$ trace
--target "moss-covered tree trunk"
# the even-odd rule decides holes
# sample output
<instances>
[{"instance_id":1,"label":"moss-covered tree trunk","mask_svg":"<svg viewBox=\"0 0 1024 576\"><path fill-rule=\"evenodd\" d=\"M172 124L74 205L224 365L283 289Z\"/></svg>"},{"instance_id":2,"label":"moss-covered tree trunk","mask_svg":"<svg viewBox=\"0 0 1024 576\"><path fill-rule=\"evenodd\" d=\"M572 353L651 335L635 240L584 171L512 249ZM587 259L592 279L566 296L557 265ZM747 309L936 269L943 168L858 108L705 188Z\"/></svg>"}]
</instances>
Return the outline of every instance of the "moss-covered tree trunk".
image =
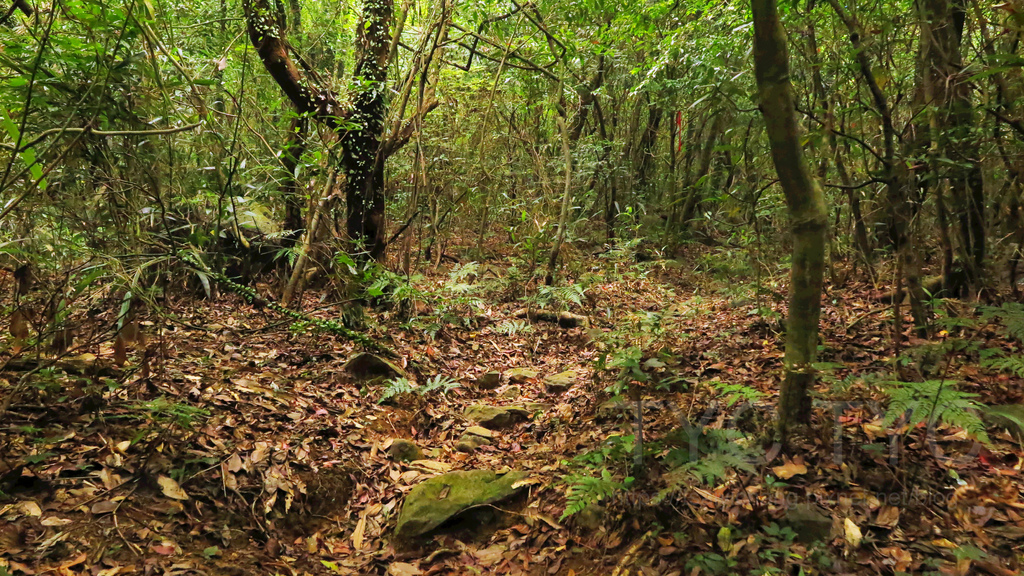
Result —
<instances>
[{"instance_id":1,"label":"moss-covered tree trunk","mask_svg":"<svg viewBox=\"0 0 1024 576\"><path fill-rule=\"evenodd\" d=\"M827 216L824 197L820 187L812 178L803 157L790 78L787 43L784 29L780 21L775 0L752 0L754 20L754 50L755 72L761 109L765 122L773 159L789 208L793 247L789 309L787 324L785 359L785 376L779 399L779 432L784 441L794 425L807 422L810 414L811 403L808 391L815 378L813 364L816 358L821 295L823 279Z\"/></svg>"},{"instance_id":2,"label":"moss-covered tree trunk","mask_svg":"<svg viewBox=\"0 0 1024 576\"><path fill-rule=\"evenodd\" d=\"M374 260L383 256L386 246L385 230L384 162L386 158L381 146L386 112L387 70L390 53L390 26L393 14L392 0L363 0L362 20L358 26L358 49L353 78L362 85L357 87L350 119L359 127L346 133L342 162L346 183L347 233L353 242L362 244L366 254Z\"/></svg>"},{"instance_id":3,"label":"moss-covered tree trunk","mask_svg":"<svg viewBox=\"0 0 1024 576\"><path fill-rule=\"evenodd\" d=\"M301 114L307 113L338 133L344 145L340 171L346 176L347 230L350 240L359 247L359 255L376 259L382 256L386 247L385 231L384 162L387 155L381 147L386 110L387 70L391 41L390 30L393 8L392 0L364 0L358 31L358 42L351 109L347 109L330 89L306 81L291 58L290 48L281 25L275 18L269 0L245 0L243 4L250 38L267 70Z\"/></svg>"}]
</instances>

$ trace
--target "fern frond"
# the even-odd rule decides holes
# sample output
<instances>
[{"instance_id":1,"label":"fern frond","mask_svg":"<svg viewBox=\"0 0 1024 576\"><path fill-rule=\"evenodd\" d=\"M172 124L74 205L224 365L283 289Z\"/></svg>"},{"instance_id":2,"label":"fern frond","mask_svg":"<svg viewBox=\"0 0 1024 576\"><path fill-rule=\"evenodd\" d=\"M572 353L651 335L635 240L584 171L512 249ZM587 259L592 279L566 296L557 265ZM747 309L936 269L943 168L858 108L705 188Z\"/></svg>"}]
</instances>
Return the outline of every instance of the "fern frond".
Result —
<instances>
[{"instance_id":1,"label":"fern frond","mask_svg":"<svg viewBox=\"0 0 1024 576\"><path fill-rule=\"evenodd\" d=\"M985 359L981 360L981 366L987 368L1010 373L1022 378L1024 378L1024 355L1019 355L1015 356L1008 356Z\"/></svg>"},{"instance_id":2,"label":"fern frond","mask_svg":"<svg viewBox=\"0 0 1024 576\"><path fill-rule=\"evenodd\" d=\"M978 412L985 407L975 399L978 395L958 390L953 382L937 380L929 380L924 382L887 382L884 391L889 397L890 403L884 421L885 426L892 425L902 417L906 417L906 423L911 429L922 423L932 426L938 423L963 429L983 443L990 443L983 423Z\"/></svg>"},{"instance_id":3,"label":"fern frond","mask_svg":"<svg viewBox=\"0 0 1024 576\"><path fill-rule=\"evenodd\" d=\"M605 467L599 477L576 475L564 477L569 483L566 507L560 519L564 519L581 511L589 505L608 498L618 491L626 489L632 484L633 478L629 476L621 482L615 480Z\"/></svg>"}]
</instances>

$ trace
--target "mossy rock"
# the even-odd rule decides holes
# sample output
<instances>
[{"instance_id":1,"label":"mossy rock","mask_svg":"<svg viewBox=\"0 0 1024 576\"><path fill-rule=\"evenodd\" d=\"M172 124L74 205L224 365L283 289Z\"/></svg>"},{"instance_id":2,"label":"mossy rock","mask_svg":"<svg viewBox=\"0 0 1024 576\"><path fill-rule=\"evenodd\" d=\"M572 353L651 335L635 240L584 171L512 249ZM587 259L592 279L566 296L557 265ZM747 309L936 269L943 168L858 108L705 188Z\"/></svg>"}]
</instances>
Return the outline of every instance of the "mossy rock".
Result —
<instances>
[{"instance_id":1,"label":"mossy rock","mask_svg":"<svg viewBox=\"0 0 1024 576\"><path fill-rule=\"evenodd\" d=\"M465 453L472 453L482 445L491 445L494 434L489 430L480 426L470 426L465 432L454 447L457 451Z\"/></svg>"},{"instance_id":2,"label":"mossy rock","mask_svg":"<svg viewBox=\"0 0 1024 576\"><path fill-rule=\"evenodd\" d=\"M501 501L515 494L519 489L512 486L527 476L525 472L514 471L501 475L489 470L474 470L453 472L431 478L415 486L407 495L400 514L395 534L398 541L407 541L427 534L458 514L469 509Z\"/></svg>"},{"instance_id":3,"label":"mossy rock","mask_svg":"<svg viewBox=\"0 0 1024 576\"><path fill-rule=\"evenodd\" d=\"M469 420L478 423L479 425L492 430L496 430L506 428L529 418L530 412L526 409L518 407L507 407L483 405L473 405L466 408L465 413L465 417Z\"/></svg>"},{"instance_id":4,"label":"mossy rock","mask_svg":"<svg viewBox=\"0 0 1024 576\"><path fill-rule=\"evenodd\" d=\"M515 400L521 397L523 393L521 387L517 386L510 386L501 393L501 397L507 399Z\"/></svg>"},{"instance_id":5,"label":"mossy rock","mask_svg":"<svg viewBox=\"0 0 1024 576\"><path fill-rule=\"evenodd\" d=\"M423 459L423 453L416 443L410 440L402 439L395 439L388 449L388 454L393 460L401 462L408 462Z\"/></svg>"},{"instance_id":6,"label":"mossy rock","mask_svg":"<svg viewBox=\"0 0 1024 576\"><path fill-rule=\"evenodd\" d=\"M505 375L506 379L512 384L522 384L537 378L539 374L537 371L529 368L515 368L506 372Z\"/></svg>"},{"instance_id":7,"label":"mossy rock","mask_svg":"<svg viewBox=\"0 0 1024 576\"><path fill-rule=\"evenodd\" d=\"M484 390L491 390L498 387L501 381L501 373L497 371L490 371L477 378L475 383L478 388Z\"/></svg>"},{"instance_id":8,"label":"mossy rock","mask_svg":"<svg viewBox=\"0 0 1024 576\"><path fill-rule=\"evenodd\" d=\"M548 394L561 394L568 390L577 380L577 372L570 370L545 377L544 381Z\"/></svg>"},{"instance_id":9,"label":"mossy rock","mask_svg":"<svg viewBox=\"0 0 1024 576\"><path fill-rule=\"evenodd\" d=\"M825 510L814 504L804 504L796 505L788 509L784 518L784 524L791 528L797 535L797 540L803 543L808 544L819 541L827 541L831 538L832 520Z\"/></svg>"}]
</instances>

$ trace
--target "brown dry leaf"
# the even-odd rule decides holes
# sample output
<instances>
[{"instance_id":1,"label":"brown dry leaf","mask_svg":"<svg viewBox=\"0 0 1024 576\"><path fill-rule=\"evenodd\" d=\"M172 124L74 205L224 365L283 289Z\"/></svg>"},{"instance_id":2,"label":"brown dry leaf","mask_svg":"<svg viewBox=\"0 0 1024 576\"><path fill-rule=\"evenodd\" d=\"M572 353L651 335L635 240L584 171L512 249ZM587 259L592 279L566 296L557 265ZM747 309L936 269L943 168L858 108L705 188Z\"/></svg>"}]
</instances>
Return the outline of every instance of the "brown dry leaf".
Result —
<instances>
[{"instance_id":1,"label":"brown dry leaf","mask_svg":"<svg viewBox=\"0 0 1024 576\"><path fill-rule=\"evenodd\" d=\"M418 576L424 573L415 565L403 562L392 562L388 568L388 576Z\"/></svg>"},{"instance_id":2,"label":"brown dry leaf","mask_svg":"<svg viewBox=\"0 0 1024 576\"><path fill-rule=\"evenodd\" d=\"M503 559L503 555L507 550L506 546L500 544L496 544L487 548L473 552L473 554L483 566L489 567L498 563Z\"/></svg>"},{"instance_id":3,"label":"brown dry leaf","mask_svg":"<svg viewBox=\"0 0 1024 576\"><path fill-rule=\"evenodd\" d=\"M876 517L875 525L890 528L894 527L899 523L900 512L899 508L892 506L883 506L879 511Z\"/></svg>"},{"instance_id":4,"label":"brown dry leaf","mask_svg":"<svg viewBox=\"0 0 1024 576\"><path fill-rule=\"evenodd\" d=\"M25 516L39 517L42 515L42 511L40 507L36 502L30 500L19 503L18 507L22 514L27 515Z\"/></svg>"},{"instance_id":5,"label":"brown dry leaf","mask_svg":"<svg viewBox=\"0 0 1024 576\"><path fill-rule=\"evenodd\" d=\"M783 465L773 467L773 471L780 479L785 480L792 478L793 476L806 474L808 470L806 466L803 462L802 458L796 458L792 460L786 459Z\"/></svg>"},{"instance_id":6,"label":"brown dry leaf","mask_svg":"<svg viewBox=\"0 0 1024 576\"><path fill-rule=\"evenodd\" d=\"M366 523L366 516L364 512L359 519L352 535L352 542L354 550L358 550L362 549Z\"/></svg>"},{"instance_id":7,"label":"brown dry leaf","mask_svg":"<svg viewBox=\"0 0 1024 576\"><path fill-rule=\"evenodd\" d=\"M60 564L58 569L58 573L65 571L69 568L85 562L87 558L87 554L83 552L79 554L79 555Z\"/></svg>"},{"instance_id":8,"label":"brown dry leaf","mask_svg":"<svg viewBox=\"0 0 1024 576\"><path fill-rule=\"evenodd\" d=\"M155 545L151 546L151 549L158 554L166 556L170 556L176 554L177 552L176 546L170 542L166 541L159 545Z\"/></svg>"},{"instance_id":9,"label":"brown dry leaf","mask_svg":"<svg viewBox=\"0 0 1024 576\"><path fill-rule=\"evenodd\" d=\"M909 568L913 561L913 557L910 552L898 546L889 546L891 547L881 548L880 552L889 557L894 561L893 567L896 572L906 572Z\"/></svg>"},{"instance_id":10,"label":"brown dry leaf","mask_svg":"<svg viewBox=\"0 0 1024 576\"><path fill-rule=\"evenodd\" d=\"M189 496L180 486L175 480L167 476L163 476L158 477L158 483L160 486L164 495L175 500L188 500Z\"/></svg>"}]
</instances>

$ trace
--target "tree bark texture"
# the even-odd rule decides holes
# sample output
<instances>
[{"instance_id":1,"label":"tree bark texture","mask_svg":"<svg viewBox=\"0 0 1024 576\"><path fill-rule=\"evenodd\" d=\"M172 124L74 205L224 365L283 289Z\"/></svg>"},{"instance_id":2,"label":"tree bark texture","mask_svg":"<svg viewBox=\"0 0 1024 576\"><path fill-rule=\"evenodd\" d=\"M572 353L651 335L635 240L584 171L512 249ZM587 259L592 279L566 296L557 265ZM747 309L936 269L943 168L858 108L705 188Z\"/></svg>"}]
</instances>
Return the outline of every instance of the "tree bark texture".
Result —
<instances>
[{"instance_id":1,"label":"tree bark texture","mask_svg":"<svg viewBox=\"0 0 1024 576\"><path fill-rule=\"evenodd\" d=\"M825 201L821 188L812 178L803 157L790 78L786 34L779 18L775 0L752 0L754 20L754 52L755 72L761 111L764 117L773 159L789 209L793 239L792 267L784 365L785 373L779 400L779 435L785 440L790 429L809 420L811 401L808 391L815 379L813 364L816 358L823 278L827 216Z\"/></svg>"}]
</instances>

